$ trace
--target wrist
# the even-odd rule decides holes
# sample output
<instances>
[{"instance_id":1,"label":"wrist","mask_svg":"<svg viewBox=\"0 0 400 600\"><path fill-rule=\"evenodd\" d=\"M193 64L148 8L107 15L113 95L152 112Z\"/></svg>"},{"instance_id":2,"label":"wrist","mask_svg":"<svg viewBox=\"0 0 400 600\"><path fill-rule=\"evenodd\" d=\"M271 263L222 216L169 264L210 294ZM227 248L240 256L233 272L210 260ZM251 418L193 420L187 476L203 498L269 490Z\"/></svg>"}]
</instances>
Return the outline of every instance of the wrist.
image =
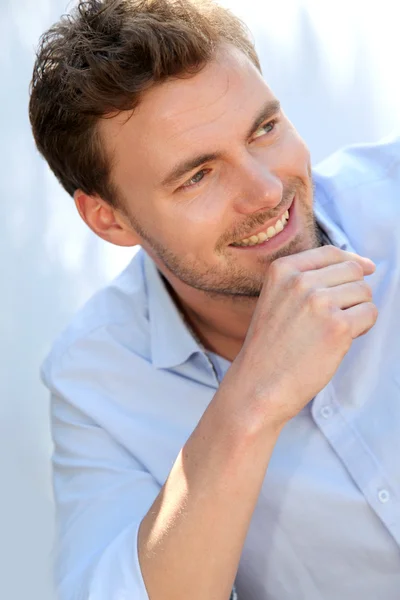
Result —
<instances>
[{"instance_id":1,"label":"wrist","mask_svg":"<svg viewBox=\"0 0 400 600\"><path fill-rule=\"evenodd\" d=\"M232 428L237 430L245 440L254 440L258 438L271 440L275 443L282 429L289 419L280 408L288 405L273 378L269 382L261 384L248 375L253 371L244 366L234 363L226 375L217 394L220 406L228 413Z\"/></svg>"}]
</instances>

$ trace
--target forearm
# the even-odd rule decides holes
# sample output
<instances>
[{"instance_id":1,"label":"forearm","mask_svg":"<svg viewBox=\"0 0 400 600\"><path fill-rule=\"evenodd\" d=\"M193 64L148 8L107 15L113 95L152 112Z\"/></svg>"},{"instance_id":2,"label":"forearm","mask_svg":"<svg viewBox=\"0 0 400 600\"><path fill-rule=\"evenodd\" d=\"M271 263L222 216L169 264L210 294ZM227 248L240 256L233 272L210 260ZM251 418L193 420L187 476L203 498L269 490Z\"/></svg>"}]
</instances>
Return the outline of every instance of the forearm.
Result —
<instances>
[{"instance_id":1,"label":"forearm","mask_svg":"<svg viewBox=\"0 0 400 600\"><path fill-rule=\"evenodd\" d=\"M245 413L246 398L233 398L230 391L220 389L180 453L162 490L142 522L139 535L139 557L144 580L151 600L228 600L236 573L243 545L269 460L278 436L277 428L269 430L264 427L257 433Z\"/></svg>"}]
</instances>

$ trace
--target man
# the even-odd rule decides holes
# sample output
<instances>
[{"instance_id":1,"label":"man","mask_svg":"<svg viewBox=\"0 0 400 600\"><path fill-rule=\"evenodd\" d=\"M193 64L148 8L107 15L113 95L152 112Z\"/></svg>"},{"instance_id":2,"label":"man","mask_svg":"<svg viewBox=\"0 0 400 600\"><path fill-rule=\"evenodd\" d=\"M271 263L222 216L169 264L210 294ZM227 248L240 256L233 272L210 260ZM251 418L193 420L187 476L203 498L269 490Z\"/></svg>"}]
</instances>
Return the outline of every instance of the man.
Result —
<instances>
[{"instance_id":1,"label":"man","mask_svg":"<svg viewBox=\"0 0 400 600\"><path fill-rule=\"evenodd\" d=\"M42 39L33 75L30 116L37 145L65 189L73 196L80 215L97 236L120 246L143 246L125 271L86 305L56 343L44 365L43 378L51 391L54 444L54 481L58 518L57 587L64 600L192 600L229 598L235 579L239 600L398 599L400 590L400 396L399 353L400 209L398 198L400 145L395 139L377 146L356 147L337 154L312 174L308 151L260 73L258 60L244 26L229 12L205 0L89 0L53 27Z\"/></svg>"}]
</instances>

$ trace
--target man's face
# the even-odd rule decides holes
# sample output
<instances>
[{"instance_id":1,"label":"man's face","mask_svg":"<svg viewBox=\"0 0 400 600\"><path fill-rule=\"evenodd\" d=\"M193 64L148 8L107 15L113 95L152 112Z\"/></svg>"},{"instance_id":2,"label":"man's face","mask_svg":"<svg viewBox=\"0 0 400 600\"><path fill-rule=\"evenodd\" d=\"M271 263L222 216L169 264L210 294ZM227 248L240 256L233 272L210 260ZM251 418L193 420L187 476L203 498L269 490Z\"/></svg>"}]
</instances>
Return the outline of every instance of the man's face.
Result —
<instances>
[{"instance_id":1,"label":"man's face","mask_svg":"<svg viewBox=\"0 0 400 600\"><path fill-rule=\"evenodd\" d=\"M242 53L232 47L223 47L216 59L195 76L170 80L150 90L128 120L125 114L101 122L100 131L108 151L113 157L112 178L118 189L129 223L139 236L141 244L154 259L165 276L209 293L236 296L258 296L270 263L277 257L301 251L319 245L312 207L312 187L309 153L302 140L280 109L276 99L255 67Z\"/></svg>"}]
</instances>

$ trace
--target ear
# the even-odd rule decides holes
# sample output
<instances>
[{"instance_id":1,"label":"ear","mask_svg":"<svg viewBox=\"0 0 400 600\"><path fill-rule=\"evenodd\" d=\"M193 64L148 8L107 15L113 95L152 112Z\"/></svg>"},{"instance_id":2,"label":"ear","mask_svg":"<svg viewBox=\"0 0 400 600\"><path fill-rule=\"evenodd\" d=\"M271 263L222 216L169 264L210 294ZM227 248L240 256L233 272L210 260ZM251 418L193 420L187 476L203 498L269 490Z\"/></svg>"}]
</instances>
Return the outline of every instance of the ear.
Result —
<instances>
[{"instance_id":1,"label":"ear","mask_svg":"<svg viewBox=\"0 0 400 600\"><path fill-rule=\"evenodd\" d=\"M74 200L80 216L93 232L101 238L115 245L122 246L133 246L141 243L140 239L127 220L118 209L112 206L97 196L86 195L82 190L77 190L74 195Z\"/></svg>"}]
</instances>

